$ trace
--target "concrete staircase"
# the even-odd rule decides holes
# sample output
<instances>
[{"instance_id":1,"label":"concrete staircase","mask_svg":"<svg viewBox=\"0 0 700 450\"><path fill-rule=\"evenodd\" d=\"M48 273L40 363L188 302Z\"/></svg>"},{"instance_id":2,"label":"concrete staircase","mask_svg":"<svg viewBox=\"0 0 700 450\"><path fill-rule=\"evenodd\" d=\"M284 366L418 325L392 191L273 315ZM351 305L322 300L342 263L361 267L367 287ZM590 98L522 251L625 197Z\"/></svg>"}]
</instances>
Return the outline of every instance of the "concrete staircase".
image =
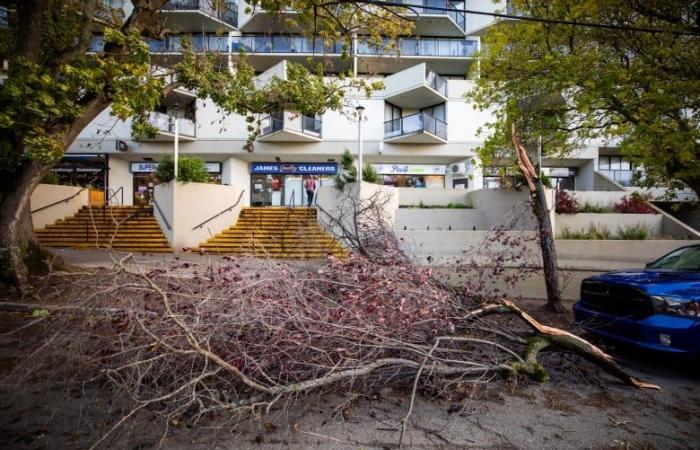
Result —
<instances>
[{"instance_id":1,"label":"concrete staircase","mask_svg":"<svg viewBox=\"0 0 700 450\"><path fill-rule=\"evenodd\" d=\"M276 258L321 258L330 254L340 257L346 256L348 251L317 225L316 208L293 208L273 207L259 208L251 207L243 209L235 225L199 245L200 251L239 254Z\"/></svg>"},{"instance_id":2,"label":"concrete staircase","mask_svg":"<svg viewBox=\"0 0 700 450\"><path fill-rule=\"evenodd\" d=\"M153 214L152 207L119 206L105 207L101 206L85 207L73 216L58 221L54 224L34 231L42 245L47 247L70 248L109 248L122 251L149 252L172 252L167 240Z\"/></svg>"}]
</instances>

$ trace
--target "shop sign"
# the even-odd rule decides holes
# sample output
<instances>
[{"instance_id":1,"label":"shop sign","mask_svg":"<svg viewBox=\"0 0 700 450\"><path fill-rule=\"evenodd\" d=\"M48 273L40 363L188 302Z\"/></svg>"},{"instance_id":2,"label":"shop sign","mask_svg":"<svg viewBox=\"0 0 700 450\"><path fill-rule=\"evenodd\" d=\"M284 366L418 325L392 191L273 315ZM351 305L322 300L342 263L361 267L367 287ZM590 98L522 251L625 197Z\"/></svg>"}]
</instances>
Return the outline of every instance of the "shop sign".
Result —
<instances>
[{"instance_id":1,"label":"shop sign","mask_svg":"<svg viewBox=\"0 0 700 450\"><path fill-rule=\"evenodd\" d=\"M332 175L337 173L338 167L336 163L261 163L252 163L250 171L251 174L285 174L308 175L312 174L319 175Z\"/></svg>"},{"instance_id":2,"label":"shop sign","mask_svg":"<svg viewBox=\"0 0 700 450\"><path fill-rule=\"evenodd\" d=\"M576 176L576 168L543 168L543 172L548 175L552 177L572 177Z\"/></svg>"},{"instance_id":3,"label":"shop sign","mask_svg":"<svg viewBox=\"0 0 700 450\"><path fill-rule=\"evenodd\" d=\"M158 162L131 162L131 173L151 173L156 171L158 166ZM208 173L221 173L221 162L208 162L205 163Z\"/></svg>"},{"instance_id":4,"label":"shop sign","mask_svg":"<svg viewBox=\"0 0 700 450\"><path fill-rule=\"evenodd\" d=\"M373 164L374 168L376 169L378 174L387 175L445 175L446 171L446 165L412 164Z\"/></svg>"}]
</instances>

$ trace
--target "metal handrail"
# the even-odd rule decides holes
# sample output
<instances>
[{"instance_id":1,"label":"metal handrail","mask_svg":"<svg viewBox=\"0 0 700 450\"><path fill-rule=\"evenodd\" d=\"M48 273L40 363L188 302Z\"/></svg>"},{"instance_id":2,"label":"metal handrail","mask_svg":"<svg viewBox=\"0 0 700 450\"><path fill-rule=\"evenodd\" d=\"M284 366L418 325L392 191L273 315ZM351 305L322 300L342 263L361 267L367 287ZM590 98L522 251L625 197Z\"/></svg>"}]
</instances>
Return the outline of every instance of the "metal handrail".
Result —
<instances>
[{"instance_id":1,"label":"metal handrail","mask_svg":"<svg viewBox=\"0 0 700 450\"><path fill-rule=\"evenodd\" d=\"M192 228L192 230L197 230L195 229L200 228L212 220L220 216L236 207L240 202L244 193L245 193L245 189L243 189L240 194L236 203L225 209L213 216L201 223Z\"/></svg>"},{"instance_id":2,"label":"metal handrail","mask_svg":"<svg viewBox=\"0 0 700 450\"><path fill-rule=\"evenodd\" d=\"M111 188L108 189L108 197L105 203L109 206L111 204L111 200L119 193L121 194L121 200L119 204L119 205L123 205L124 197L123 185L118 188L120 189L115 190Z\"/></svg>"},{"instance_id":3,"label":"metal handrail","mask_svg":"<svg viewBox=\"0 0 700 450\"><path fill-rule=\"evenodd\" d=\"M157 210L161 217L168 230L171 230L171 227L160 207L155 198L152 200L156 210Z\"/></svg>"},{"instance_id":4,"label":"metal handrail","mask_svg":"<svg viewBox=\"0 0 700 450\"><path fill-rule=\"evenodd\" d=\"M87 187L83 187L83 188L79 190L79 191L68 197L58 201L50 204L31 211L30 210L30 214L34 214L35 213L51 207L71 200L77 196L83 191L89 188Z\"/></svg>"}]
</instances>

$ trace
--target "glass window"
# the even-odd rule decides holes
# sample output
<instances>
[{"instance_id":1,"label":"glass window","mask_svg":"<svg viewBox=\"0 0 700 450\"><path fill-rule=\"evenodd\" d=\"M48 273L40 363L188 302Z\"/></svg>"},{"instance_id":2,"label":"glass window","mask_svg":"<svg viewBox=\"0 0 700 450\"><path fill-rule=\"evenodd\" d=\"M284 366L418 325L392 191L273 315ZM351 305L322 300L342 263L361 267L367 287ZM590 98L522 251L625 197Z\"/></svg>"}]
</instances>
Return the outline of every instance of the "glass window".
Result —
<instances>
[{"instance_id":1,"label":"glass window","mask_svg":"<svg viewBox=\"0 0 700 450\"><path fill-rule=\"evenodd\" d=\"M627 160L625 158L621 158L621 170L631 170L631 163Z\"/></svg>"},{"instance_id":2,"label":"glass window","mask_svg":"<svg viewBox=\"0 0 700 450\"><path fill-rule=\"evenodd\" d=\"M401 117L401 108L398 107L390 103L386 102L385 103L385 122L397 119Z\"/></svg>"},{"instance_id":3,"label":"glass window","mask_svg":"<svg viewBox=\"0 0 700 450\"><path fill-rule=\"evenodd\" d=\"M599 158L599 170L609 170L610 168L610 158L606 156L602 156L600 157Z\"/></svg>"},{"instance_id":4,"label":"glass window","mask_svg":"<svg viewBox=\"0 0 700 450\"><path fill-rule=\"evenodd\" d=\"M621 158L618 156L611 156L610 159L610 170L621 170Z\"/></svg>"}]
</instances>

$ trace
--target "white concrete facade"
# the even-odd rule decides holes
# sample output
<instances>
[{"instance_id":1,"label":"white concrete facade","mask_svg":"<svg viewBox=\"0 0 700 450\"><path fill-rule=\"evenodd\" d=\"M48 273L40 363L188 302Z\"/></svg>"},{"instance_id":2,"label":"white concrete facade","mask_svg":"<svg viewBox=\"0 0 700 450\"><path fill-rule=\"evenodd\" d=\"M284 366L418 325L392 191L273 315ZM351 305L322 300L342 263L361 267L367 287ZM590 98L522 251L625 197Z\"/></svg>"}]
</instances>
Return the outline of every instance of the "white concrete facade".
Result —
<instances>
[{"instance_id":1,"label":"white concrete facade","mask_svg":"<svg viewBox=\"0 0 700 450\"><path fill-rule=\"evenodd\" d=\"M489 16L471 14L458 10L504 11L507 1L496 2L469 0L450 13L425 9L416 24L416 37L403 39L402 56L373 53L362 44L351 50L350 61L342 61L335 49L321 49L318 56L313 44L301 37L282 33L278 19L262 11L246 12L246 4L241 0L237 6L236 27L228 18L206 11L183 12L174 7L162 12L175 32L199 38L191 40L194 47L221 46L231 62L236 59L238 47L247 48L250 63L259 71L259 84L266 84L272 76L285 77L287 60L304 63L307 57L325 61L331 78L338 71L354 66L359 70L358 76L385 81L385 90L375 92L368 98L357 92L347 92L347 110L325 112L322 117L310 118L287 111L280 112L280 118L264 117L266 132L257 139L252 154L244 149L248 134L246 121L242 116L222 114L210 99L189 100L189 117L178 121L194 128L181 134L179 141L180 156L197 156L219 168L215 175L220 182L246 191L244 203L250 204L262 201L299 204L303 197L301 180L311 172L296 170L253 174L253 163L289 163L297 169L300 163L316 165L337 164L344 149L358 154L358 122L349 115L357 104L364 106L363 141L364 161L380 169L382 182L402 188L411 187L440 189L445 198L453 198L454 189L478 190L493 184L488 168L483 168L476 157L476 150L484 140L477 131L494 118L490 111L478 111L464 97L473 86L468 70L475 62L474 52L480 48L479 32L494 22ZM170 131L162 133L157 140L144 140L132 135L129 121L118 121L106 110L85 129L68 151L68 155L108 154L108 176L104 184L109 193L121 190L124 205L140 202L154 191L147 172L134 172L132 163L145 163L140 167L151 168L166 155L173 154L174 138ZM594 142L564 159L545 159L541 165L565 182L568 189L585 190L623 190L598 174L599 149L610 143ZM155 55L177 53L176 35L171 40L152 47ZM201 33L206 15L211 15L207 27L226 21L226 34ZM163 105L158 117L171 115L172 101ZM328 185L332 177L324 171L319 183ZM431 194L433 205L453 202L433 199L442 195ZM412 1L413 6L426 6L436 2ZM266 191L281 189L280 195ZM157 50L164 44L167 50Z\"/></svg>"}]
</instances>

